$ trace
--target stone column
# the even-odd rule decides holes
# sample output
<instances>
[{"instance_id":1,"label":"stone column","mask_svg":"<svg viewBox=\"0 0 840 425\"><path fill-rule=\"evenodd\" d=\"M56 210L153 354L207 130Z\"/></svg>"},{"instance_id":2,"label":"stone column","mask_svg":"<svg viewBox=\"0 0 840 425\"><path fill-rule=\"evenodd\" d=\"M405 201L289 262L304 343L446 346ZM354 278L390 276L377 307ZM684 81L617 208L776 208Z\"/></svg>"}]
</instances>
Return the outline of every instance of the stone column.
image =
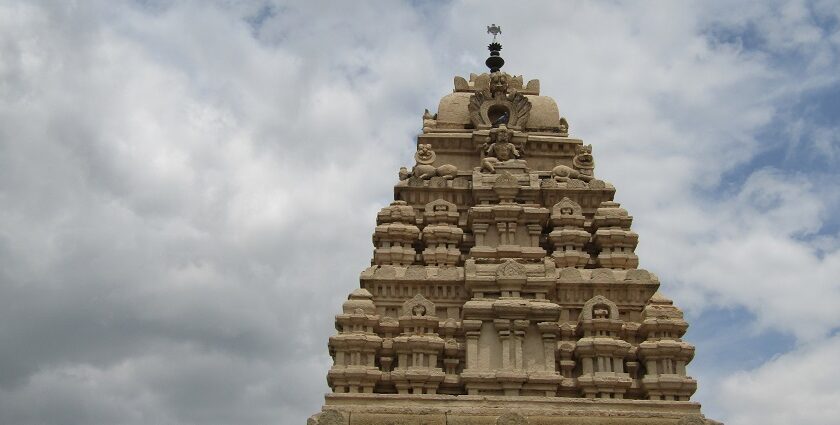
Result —
<instances>
[{"instance_id":1,"label":"stone column","mask_svg":"<svg viewBox=\"0 0 840 425\"><path fill-rule=\"evenodd\" d=\"M513 352L515 363L515 370L520 371L524 370L523 351L523 346L525 335L530 324L530 320L514 320Z\"/></svg>"},{"instance_id":2,"label":"stone column","mask_svg":"<svg viewBox=\"0 0 840 425\"><path fill-rule=\"evenodd\" d=\"M509 319L494 319L494 325L499 335L502 346L502 370L509 370L513 369L512 359L511 336L510 326L511 324Z\"/></svg>"},{"instance_id":3,"label":"stone column","mask_svg":"<svg viewBox=\"0 0 840 425\"><path fill-rule=\"evenodd\" d=\"M647 358L645 364L646 362L646 374L652 376L657 376L658 374L657 366L657 362L655 359Z\"/></svg>"},{"instance_id":4,"label":"stone column","mask_svg":"<svg viewBox=\"0 0 840 425\"><path fill-rule=\"evenodd\" d=\"M499 241L499 245L508 245L507 223L501 221L497 221L496 223Z\"/></svg>"},{"instance_id":5,"label":"stone column","mask_svg":"<svg viewBox=\"0 0 840 425\"><path fill-rule=\"evenodd\" d=\"M527 225L529 237L529 247L539 247L539 239L542 232L542 226L538 224L529 224Z\"/></svg>"},{"instance_id":6,"label":"stone column","mask_svg":"<svg viewBox=\"0 0 840 425\"><path fill-rule=\"evenodd\" d=\"M465 331L466 343L467 343L466 354L466 370L474 370L478 368L479 364L478 360L479 352L478 342L480 335L480 331L482 324L482 320L463 320L462 325Z\"/></svg>"},{"instance_id":7,"label":"stone column","mask_svg":"<svg viewBox=\"0 0 840 425\"><path fill-rule=\"evenodd\" d=\"M584 356L586 357L582 357L581 361L582 369L582 374L589 374L594 373L593 360L594 359L590 356Z\"/></svg>"},{"instance_id":8,"label":"stone column","mask_svg":"<svg viewBox=\"0 0 840 425\"><path fill-rule=\"evenodd\" d=\"M539 322L537 325L541 333L543 343L545 363L545 368L546 372L557 372L556 364L557 334L558 327L556 322Z\"/></svg>"},{"instance_id":9,"label":"stone column","mask_svg":"<svg viewBox=\"0 0 840 425\"><path fill-rule=\"evenodd\" d=\"M472 226L475 239L475 246L486 246L486 234L490 224L484 223L474 223Z\"/></svg>"},{"instance_id":10,"label":"stone column","mask_svg":"<svg viewBox=\"0 0 840 425\"><path fill-rule=\"evenodd\" d=\"M618 373L624 373L623 360L621 357L613 357L613 372Z\"/></svg>"},{"instance_id":11,"label":"stone column","mask_svg":"<svg viewBox=\"0 0 840 425\"><path fill-rule=\"evenodd\" d=\"M676 373L680 375L681 376L685 376L687 375L686 370L686 361L684 360L677 360L676 363Z\"/></svg>"},{"instance_id":12,"label":"stone column","mask_svg":"<svg viewBox=\"0 0 840 425\"><path fill-rule=\"evenodd\" d=\"M513 221L514 222L508 222L507 224L508 236L508 244L513 245L518 245L516 234L517 222Z\"/></svg>"}]
</instances>

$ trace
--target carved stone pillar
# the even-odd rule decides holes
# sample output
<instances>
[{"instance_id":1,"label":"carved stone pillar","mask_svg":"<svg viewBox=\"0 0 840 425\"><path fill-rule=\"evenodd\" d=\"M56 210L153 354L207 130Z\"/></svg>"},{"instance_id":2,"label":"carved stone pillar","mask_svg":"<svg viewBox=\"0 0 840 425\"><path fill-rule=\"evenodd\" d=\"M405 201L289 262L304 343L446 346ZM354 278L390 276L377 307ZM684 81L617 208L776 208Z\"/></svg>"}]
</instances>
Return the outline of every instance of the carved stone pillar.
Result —
<instances>
[{"instance_id":1,"label":"carved stone pillar","mask_svg":"<svg viewBox=\"0 0 840 425\"><path fill-rule=\"evenodd\" d=\"M556 322L539 322L537 325L542 337L545 362L545 370L549 372L557 372L556 360L557 338L558 326Z\"/></svg>"},{"instance_id":2,"label":"carved stone pillar","mask_svg":"<svg viewBox=\"0 0 840 425\"><path fill-rule=\"evenodd\" d=\"M502 347L502 370L510 370L514 369L511 359L512 355L511 340L511 333L510 329L511 325L510 320L506 319L495 319L493 322L499 336Z\"/></svg>"},{"instance_id":3,"label":"carved stone pillar","mask_svg":"<svg viewBox=\"0 0 840 425\"><path fill-rule=\"evenodd\" d=\"M523 353L523 344L525 339L525 335L530 324L530 320L513 320L514 326L513 350L512 354L514 358L514 362L515 370L520 371L524 370Z\"/></svg>"},{"instance_id":4,"label":"carved stone pillar","mask_svg":"<svg viewBox=\"0 0 840 425\"><path fill-rule=\"evenodd\" d=\"M472 227L473 232L475 237L475 246L487 246L486 237L487 231L490 225L486 223L474 223Z\"/></svg>"},{"instance_id":5,"label":"carved stone pillar","mask_svg":"<svg viewBox=\"0 0 840 425\"><path fill-rule=\"evenodd\" d=\"M467 346L466 353L466 370L474 370L478 368L479 345L478 346L482 321L480 320L463 320L462 325L465 331L466 342Z\"/></svg>"}]
</instances>

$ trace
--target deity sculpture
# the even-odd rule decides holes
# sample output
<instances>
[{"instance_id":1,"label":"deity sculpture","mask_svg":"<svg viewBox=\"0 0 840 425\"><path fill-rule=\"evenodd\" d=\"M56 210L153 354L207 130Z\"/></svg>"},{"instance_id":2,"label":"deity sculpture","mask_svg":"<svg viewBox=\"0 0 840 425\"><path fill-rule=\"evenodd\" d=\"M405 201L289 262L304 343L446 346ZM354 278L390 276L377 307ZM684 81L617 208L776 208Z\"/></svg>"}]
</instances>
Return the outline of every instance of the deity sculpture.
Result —
<instances>
[{"instance_id":1,"label":"deity sculpture","mask_svg":"<svg viewBox=\"0 0 840 425\"><path fill-rule=\"evenodd\" d=\"M498 127L490 131L490 141L484 145L483 150L485 156L481 161L481 170L491 173L495 173L495 166L500 164L509 163L522 157L522 148L515 145L511 142L513 131L509 129L503 124Z\"/></svg>"}]
</instances>

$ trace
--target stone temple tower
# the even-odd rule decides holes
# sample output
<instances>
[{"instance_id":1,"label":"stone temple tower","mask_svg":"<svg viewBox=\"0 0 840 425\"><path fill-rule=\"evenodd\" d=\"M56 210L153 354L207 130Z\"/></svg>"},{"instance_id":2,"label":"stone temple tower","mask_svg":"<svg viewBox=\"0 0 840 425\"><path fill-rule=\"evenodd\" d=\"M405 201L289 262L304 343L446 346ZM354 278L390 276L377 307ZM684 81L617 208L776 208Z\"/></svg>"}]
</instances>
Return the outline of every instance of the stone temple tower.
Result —
<instances>
[{"instance_id":1,"label":"stone temple tower","mask_svg":"<svg viewBox=\"0 0 840 425\"><path fill-rule=\"evenodd\" d=\"M657 275L638 267L637 235L631 228L633 217L614 200L615 186L597 178L592 147L569 135L569 125L552 98L541 95L539 82L502 72L501 45L493 39L487 64L491 72L454 78L454 92L443 97L435 114L425 111L413 167L400 169L393 202L377 213L372 265L360 274L360 288L352 292L335 319L337 333L329 339L329 352L335 362L326 377L331 388L322 411L309 418L309 425L348 425L633 424L637 425L718 424L701 416L700 405L689 400L698 383L685 372L695 347L681 339L688 326L681 311L660 292Z\"/></svg>"}]
</instances>

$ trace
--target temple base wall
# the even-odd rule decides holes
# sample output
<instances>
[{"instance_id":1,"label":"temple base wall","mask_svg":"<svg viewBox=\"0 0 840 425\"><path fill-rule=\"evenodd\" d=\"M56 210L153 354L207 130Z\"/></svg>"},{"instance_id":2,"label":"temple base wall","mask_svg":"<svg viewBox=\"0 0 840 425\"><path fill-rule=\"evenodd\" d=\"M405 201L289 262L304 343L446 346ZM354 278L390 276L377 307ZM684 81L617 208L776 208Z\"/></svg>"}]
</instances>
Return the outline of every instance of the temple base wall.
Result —
<instances>
[{"instance_id":1,"label":"temple base wall","mask_svg":"<svg viewBox=\"0 0 840 425\"><path fill-rule=\"evenodd\" d=\"M699 403L690 402L571 398L475 396L372 394L334 394L327 394L322 412L309 419L307 425L543 425L712 425L720 423L702 418Z\"/></svg>"}]
</instances>

